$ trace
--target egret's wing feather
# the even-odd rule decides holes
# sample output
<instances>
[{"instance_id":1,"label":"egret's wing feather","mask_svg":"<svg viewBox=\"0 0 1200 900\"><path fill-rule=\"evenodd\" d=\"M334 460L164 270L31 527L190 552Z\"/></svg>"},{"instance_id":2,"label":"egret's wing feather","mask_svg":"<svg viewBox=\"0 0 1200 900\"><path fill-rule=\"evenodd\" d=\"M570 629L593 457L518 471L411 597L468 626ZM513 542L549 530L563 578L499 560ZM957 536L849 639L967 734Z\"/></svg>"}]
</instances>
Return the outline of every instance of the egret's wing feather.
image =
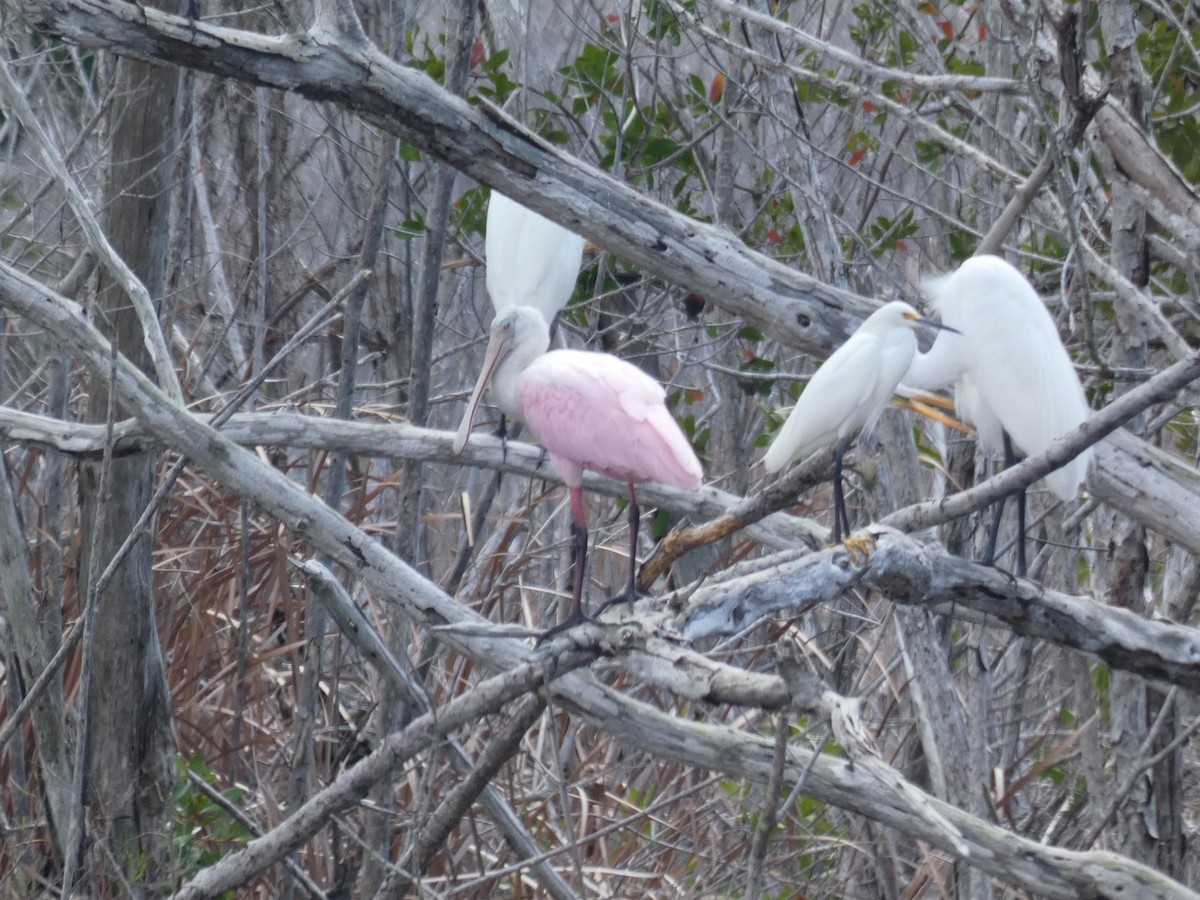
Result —
<instances>
[{"instance_id":1,"label":"egret's wing feather","mask_svg":"<svg viewBox=\"0 0 1200 900\"><path fill-rule=\"evenodd\" d=\"M778 471L795 459L802 459L820 448L834 444L841 437L861 426L870 412L866 408L877 385L880 367L879 342L874 338L856 333L815 372L762 460L768 472Z\"/></svg>"},{"instance_id":2,"label":"egret's wing feather","mask_svg":"<svg viewBox=\"0 0 1200 900\"><path fill-rule=\"evenodd\" d=\"M493 190L489 203L485 244L487 288L497 314L517 305L537 308L548 324L569 300L578 276L585 239Z\"/></svg>"},{"instance_id":3,"label":"egret's wing feather","mask_svg":"<svg viewBox=\"0 0 1200 900\"><path fill-rule=\"evenodd\" d=\"M1043 451L1053 440L1082 423L1090 413L1080 383L1051 316L1034 289L1016 269L997 257L972 257L953 275L931 282L943 322L961 331L965 373L956 392L961 412L979 428L981 437L997 452L1000 426L1007 431L1019 450L1027 455ZM1047 484L1063 499L1073 497L1086 474L1090 453L1085 453L1046 478Z\"/></svg>"}]
</instances>

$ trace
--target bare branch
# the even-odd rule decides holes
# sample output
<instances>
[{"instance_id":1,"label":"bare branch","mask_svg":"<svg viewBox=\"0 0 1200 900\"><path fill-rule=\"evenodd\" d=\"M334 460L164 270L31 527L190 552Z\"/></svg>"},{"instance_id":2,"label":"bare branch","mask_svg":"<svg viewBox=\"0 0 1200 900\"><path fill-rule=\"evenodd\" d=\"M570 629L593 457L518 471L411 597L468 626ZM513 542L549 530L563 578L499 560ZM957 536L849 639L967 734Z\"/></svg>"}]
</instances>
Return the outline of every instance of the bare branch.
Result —
<instances>
[{"instance_id":1,"label":"bare branch","mask_svg":"<svg viewBox=\"0 0 1200 900\"><path fill-rule=\"evenodd\" d=\"M41 150L43 160L56 180L88 238L89 245L116 282L120 284L133 304L143 331L143 341L159 382L170 396L181 400L182 392L152 298L142 282L113 248L92 212L81 189L64 165L61 155L51 142L21 91L13 80L7 62L0 56L0 95L7 106L15 111L23 126L33 137Z\"/></svg>"}]
</instances>

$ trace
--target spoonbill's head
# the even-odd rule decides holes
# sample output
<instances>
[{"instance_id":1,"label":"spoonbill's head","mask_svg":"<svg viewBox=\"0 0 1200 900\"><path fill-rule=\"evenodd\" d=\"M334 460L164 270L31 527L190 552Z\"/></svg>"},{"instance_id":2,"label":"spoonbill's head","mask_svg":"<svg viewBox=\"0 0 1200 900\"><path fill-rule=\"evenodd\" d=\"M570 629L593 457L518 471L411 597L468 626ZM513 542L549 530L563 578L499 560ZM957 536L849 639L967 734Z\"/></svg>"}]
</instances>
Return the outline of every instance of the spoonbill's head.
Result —
<instances>
[{"instance_id":1,"label":"spoonbill's head","mask_svg":"<svg viewBox=\"0 0 1200 900\"><path fill-rule=\"evenodd\" d=\"M516 383L521 372L535 359L545 354L549 346L549 331L547 323L539 311L531 307L517 306L497 315L491 326L489 341L482 369L469 401L465 415L456 434L453 447L455 455L461 454L468 440L476 412L485 390L490 385L493 399L504 414L512 419L522 419L521 411L516 392Z\"/></svg>"}]
</instances>

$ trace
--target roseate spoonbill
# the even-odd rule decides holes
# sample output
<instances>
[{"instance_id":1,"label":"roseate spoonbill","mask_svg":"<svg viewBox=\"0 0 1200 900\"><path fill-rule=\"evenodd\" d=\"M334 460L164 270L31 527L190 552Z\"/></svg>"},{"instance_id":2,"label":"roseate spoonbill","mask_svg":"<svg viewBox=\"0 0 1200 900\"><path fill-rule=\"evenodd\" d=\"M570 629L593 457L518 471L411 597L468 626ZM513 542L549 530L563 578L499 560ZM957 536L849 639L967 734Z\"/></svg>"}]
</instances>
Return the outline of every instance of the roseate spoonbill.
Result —
<instances>
[{"instance_id":1,"label":"roseate spoonbill","mask_svg":"<svg viewBox=\"0 0 1200 900\"><path fill-rule=\"evenodd\" d=\"M843 459L847 441L856 433L870 428L887 404L916 353L917 345L914 329L918 327L952 330L922 317L910 304L894 300L872 313L852 336L828 358L812 377L762 460L767 472L777 472L797 458L803 458L820 449L836 444L834 476L834 543L850 530L845 504L842 480Z\"/></svg>"},{"instance_id":2,"label":"roseate spoonbill","mask_svg":"<svg viewBox=\"0 0 1200 900\"><path fill-rule=\"evenodd\" d=\"M933 390L953 384L957 412L975 427L985 448L994 455L1004 450L1006 465L1014 461L1013 445L1025 455L1040 453L1054 440L1083 423L1090 412L1081 384L1050 314L1027 279L1009 263L995 256L981 255L968 259L955 272L928 280L925 287L942 322L962 333L956 339L939 335L928 353L918 353L904 380L906 387ZM1073 499L1085 477L1092 454L1090 448L1044 478L1048 487L1063 500ZM1024 491L1018 495L1018 572L1024 573ZM1003 501L997 505L983 562L992 563Z\"/></svg>"},{"instance_id":3,"label":"roseate spoonbill","mask_svg":"<svg viewBox=\"0 0 1200 900\"><path fill-rule=\"evenodd\" d=\"M483 391L490 383L493 400L505 414L523 421L548 451L554 465L569 489L573 523L574 558L572 609L567 625L584 620L582 595L587 548L587 524L582 495L582 471L589 469L627 483L629 491L630 555L627 587L615 600L632 600L636 597L635 578L639 512L634 485L651 480L691 490L699 489L704 472L683 433L667 411L663 387L635 366L608 354L568 349L548 350L550 332L538 310L520 305L498 315L493 322L483 368L453 443L456 455L465 447Z\"/></svg>"}]
</instances>

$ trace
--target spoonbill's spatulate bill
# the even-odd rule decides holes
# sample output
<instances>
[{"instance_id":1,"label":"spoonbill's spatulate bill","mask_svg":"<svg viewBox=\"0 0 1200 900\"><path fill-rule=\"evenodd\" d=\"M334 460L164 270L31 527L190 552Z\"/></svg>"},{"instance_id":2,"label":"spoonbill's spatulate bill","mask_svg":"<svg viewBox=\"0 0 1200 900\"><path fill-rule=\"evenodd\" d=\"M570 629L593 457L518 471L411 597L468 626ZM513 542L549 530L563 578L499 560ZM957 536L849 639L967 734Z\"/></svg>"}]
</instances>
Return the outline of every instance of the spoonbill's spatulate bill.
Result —
<instances>
[{"instance_id":1,"label":"spoonbill's spatulate bill","mask_svg":"<svg viewBox=\"0 0 1200 900\"><path fill-rule=\"evenodd\" d=\"M498 315L492 325L484 366L453 444L457 454L465 447L484 389L490 385L493 400L505 414L523 421L544 447L570 492L575 548L572 613L568 621L571 625L583 619L582 594L587 548L587 525L582 496L582 474L586 468L627 483L630 495L630 552L629 579L622 599L634 598L638 520L635 484L652 481L696 491L702 483L702 469L686 438L666 408L664 388L635 366L608 354L566 349L548 351L549 335L545 320L536 309L519 306Z\"/></svg>"}]
</instances>

